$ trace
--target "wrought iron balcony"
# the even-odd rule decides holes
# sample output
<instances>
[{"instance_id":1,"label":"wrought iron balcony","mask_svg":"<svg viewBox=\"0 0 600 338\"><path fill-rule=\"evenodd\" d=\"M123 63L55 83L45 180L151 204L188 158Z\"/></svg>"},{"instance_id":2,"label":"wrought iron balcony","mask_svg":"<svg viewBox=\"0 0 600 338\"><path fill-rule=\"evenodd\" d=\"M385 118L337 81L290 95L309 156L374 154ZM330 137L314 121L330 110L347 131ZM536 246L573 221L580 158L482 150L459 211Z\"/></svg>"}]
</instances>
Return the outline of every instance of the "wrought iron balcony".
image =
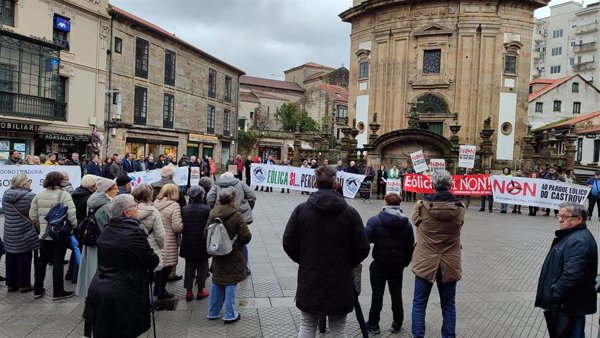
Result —
<instances>
[{"instance_id":1,"label":"wrought iron balcony","mask_svg":"<svg viewBox=\"0 0 600 338\"><path fill-rule=\"evenodd\" d=\"M575 45L573 49L574 53L580 53L594 51L597 49L596 44L596 42L588 42L590 43L586 43Z\"/></svg>"},{"instance_id":2,"label":"wrought iron balcony","mask_svg":"<svg viewBox=\"0 0 600 338\"><path fill-rule=\"evenodd\" d=\"M20 117L39 119L54 121L66 121L66 103L62 102L58 102L54 100L42 97L8 92L0 92L0 114L7 116Z\"/></svg>"}]
</instances>

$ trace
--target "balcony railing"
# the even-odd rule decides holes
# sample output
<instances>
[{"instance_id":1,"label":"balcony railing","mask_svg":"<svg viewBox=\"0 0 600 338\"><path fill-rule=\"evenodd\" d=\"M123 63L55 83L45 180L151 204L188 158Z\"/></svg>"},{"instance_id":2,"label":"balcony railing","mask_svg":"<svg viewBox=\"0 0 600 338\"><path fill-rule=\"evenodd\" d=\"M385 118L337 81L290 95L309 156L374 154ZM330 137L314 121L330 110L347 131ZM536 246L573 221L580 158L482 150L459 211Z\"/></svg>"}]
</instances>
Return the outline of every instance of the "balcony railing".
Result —
<instances>
[{"instance_id":1,"label":"balcony railing","mask_svg":"<svg viewBox=\"0 0 600 338\"><path fill-rule=\"evenodd\" d=\"M573 70L577 72L586 71L590 71L595 69L595 61L587 61L589 62L584 62L577 64L573 65Z\"/></svg>"},{"instance_id":2,"label":"balcony railing","mask_svg":"<svg viewBox=\"0 0 600 338\"><path fill-rule=\"evenodd\" d=\"M592 23L576 27L575 32L575 34L581 34L598 31L598 23L594 23L596 22Z\"/></svg>"},{"instance_id":3,"label":"balcony railing","mask_svg":"<svg viewBox=\"0 0 600 338\"><path fill-rule=\"evenodd\" d=\"M8 92L0 92L0 114L7 116L20 117L56 121L66 121L66 103L62 102L58 102L54 100L42 97Z\"/></svg>"},{"instance_id":4,"label":"balcony railing","mask_svg":"<svg viewBox=\"0 0 600 338\"><path fill-rule=\"evenodd\" d=\"M165 120L163 120L163 128L172 129L173 129L174 123L173 125L173 121Z\"/></svg>"},{"instance_id":5,"label":"balcony railing","mask_svg":"<svg viewBox=\"0 0 600 338\"><path fill-rule=\"evenodd\" d=\"M596 42L588 42L590 43L585 43L576 45L573 49L574 53L580 53L594 51L597 49L596 44Z\"/></svg>"},{"instance_id":6,"label":"balcony railing","mask_svg":"<svg viewBox=\"0 0 600 338\"><path fill-rule=\"evenodd\" d=\"M336 120L335 122L339 124L345 124L346 122L346 117L342 117L338 116L337 115Z\"/></svg>"}]
</instances>

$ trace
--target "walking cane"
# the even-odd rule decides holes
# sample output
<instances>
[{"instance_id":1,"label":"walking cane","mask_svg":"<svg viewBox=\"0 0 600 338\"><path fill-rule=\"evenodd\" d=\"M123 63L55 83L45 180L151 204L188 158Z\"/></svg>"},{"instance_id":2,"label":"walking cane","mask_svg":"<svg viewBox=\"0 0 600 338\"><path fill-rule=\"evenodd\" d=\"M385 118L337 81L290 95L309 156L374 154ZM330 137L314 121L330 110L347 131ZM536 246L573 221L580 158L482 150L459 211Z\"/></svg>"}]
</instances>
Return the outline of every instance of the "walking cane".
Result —
<instances>
[{"instance_id":1,"label":"walking cane","mask_svg":"<svg viewBox=\"0 0 600 338\"><path fill-rule=\"evenodd\" d=\"M155 314L155 305L154 301L153 284L152 280L150 280L149 285L150 306L150 311L152 315L152 322L153 332L154 338L156 338L156 333Z\"/></svg>"}]
</instances>

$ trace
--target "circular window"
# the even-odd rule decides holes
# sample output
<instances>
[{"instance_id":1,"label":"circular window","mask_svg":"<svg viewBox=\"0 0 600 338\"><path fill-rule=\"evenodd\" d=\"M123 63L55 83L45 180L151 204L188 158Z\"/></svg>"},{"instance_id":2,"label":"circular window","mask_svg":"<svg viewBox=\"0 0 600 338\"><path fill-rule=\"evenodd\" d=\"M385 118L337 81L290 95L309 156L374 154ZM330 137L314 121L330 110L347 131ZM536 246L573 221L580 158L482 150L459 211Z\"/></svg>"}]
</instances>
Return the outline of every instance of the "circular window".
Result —
<instances>
[{"instance_id":1,"label":"circular window","mask_svg":"<svg viewBox=\"0 0 600 338\"><path fill-rule=\"evenodd\" d=\"M505 135L509 135L512 133L513 129L512 123L506 122L501 125L501 132Z\"/></svg>"},{"instance_id":2,"label":"circular window","mask_svg":"<svg viewBox=\"0 0 600 338\"><path fill-rule=\"evenodd\" d=\"M365 126L364 122L360 122L358 123L357 124L357 130L361 133L365 130Z\"/></svg>"}]
</instances>

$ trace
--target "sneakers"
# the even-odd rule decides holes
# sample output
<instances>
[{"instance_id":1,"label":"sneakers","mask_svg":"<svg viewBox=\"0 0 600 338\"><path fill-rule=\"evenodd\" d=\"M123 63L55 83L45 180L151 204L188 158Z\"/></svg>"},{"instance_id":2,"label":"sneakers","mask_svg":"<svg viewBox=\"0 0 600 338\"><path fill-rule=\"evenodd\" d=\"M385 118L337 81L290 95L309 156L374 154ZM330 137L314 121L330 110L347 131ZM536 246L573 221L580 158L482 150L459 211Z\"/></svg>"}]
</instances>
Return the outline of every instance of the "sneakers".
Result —
<instances>
[{"instance_id":1,"label":"sneakers","mask_svg":"<svg viewBox=\"0 0 600 338\"><path fill-rule=\"evenodd\" d=\"M185 298L186 301L189 302L193 300L194 296L192 289L187 289L187 292Z\"/></svg>"},{"instance_id":2,"label":"sneakers","mask_svg":"<svg viewBox=\"0 0 600 338\"><path fill-rule=\"evenodd\" d=\"M380 328L378 324L368 324L368 329L369 333L378 334L382 333L381 332Z\"/></svg>"},{"instance_id":3,"label":"sneakers","mask_svg":"<svg viewBox=\"0 0 600 338\"><path fill-rule=\"evenodd\" d=\"M65 299L70 298L74 296L74 292L72 291L63 291L62 293L56 294L54 295L52 299L55 300Z\"/></svg>"},{"instance_id":4,"label":"sneakers","mask_svg":"<svg viewBox=\"0 0 600 338\"><path fill-rule=\"evenodd\" d=\"M235 322L240 320L241 318L241 314L238 313L238 315L235 319L229 320L224 320L224 323L227 324L231 324Z\"/></svg>"},{"instance_id":5,"label":"sneakers","mask_svg":"<svg viewBox=\"0 0 600 338\"><path fill-rule=\"evenodd\" d=\"M209 294L207 290L203 289L201 290L199 290L196 297L196 300L201 300L201 299L209 297Z\"/></svg>"},{"instance_id":6,"label":"sneakers","mask_svg":"<svg viewBox=\"0 0 600 338\"><path fill-rule=\"evenodd\" d=\"M43 297L45 294L46 290L44 288L41 290L36 290L34 293L34 299L37 299Z\"/></svg>"},{"instance_id":7,"label":"sneakers","mask_svg":"<svg viewBox=\"0 0 600 338\"><path fill-rule=\"evenodd\" d=\"M391 326L391 332L394 333L398 333L400 332L402 327L402 323L401 322L393 321L392 325Z\"/></svg>"}]
</instances>

